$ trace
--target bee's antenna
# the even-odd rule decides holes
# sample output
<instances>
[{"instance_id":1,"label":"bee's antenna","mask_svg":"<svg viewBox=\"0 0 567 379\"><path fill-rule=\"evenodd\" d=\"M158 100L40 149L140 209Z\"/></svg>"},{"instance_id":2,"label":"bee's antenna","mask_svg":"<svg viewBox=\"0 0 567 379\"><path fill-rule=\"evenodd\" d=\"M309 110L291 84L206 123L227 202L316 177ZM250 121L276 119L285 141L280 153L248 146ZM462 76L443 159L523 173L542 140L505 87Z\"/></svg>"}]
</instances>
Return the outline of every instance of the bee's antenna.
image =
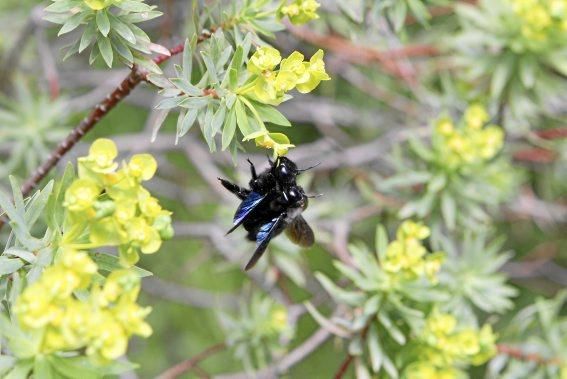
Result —
<instances>
[{"instance_id":1,"label":"bee's antenna","mask_svg":"<svg viewBox=\"0 0 567 379\"><path fill-rule=\"evenodd\" d=\"M313 195L306 195L307 198L316 198L324 196L324 194L317 194Z\"/></svg>"},{"instance_id":2,"label":"bee's antenna","mask_svg":"<svg viewBox=\"0 0 567 379\"><path fill-rule=\"evenodd\" d=\"M297 169L297 171L298 173L306 171L314 168L320 165L321 163L322 162L318 162L318 163L312 166L302 169Z\"/></svg>"}]
</instances>

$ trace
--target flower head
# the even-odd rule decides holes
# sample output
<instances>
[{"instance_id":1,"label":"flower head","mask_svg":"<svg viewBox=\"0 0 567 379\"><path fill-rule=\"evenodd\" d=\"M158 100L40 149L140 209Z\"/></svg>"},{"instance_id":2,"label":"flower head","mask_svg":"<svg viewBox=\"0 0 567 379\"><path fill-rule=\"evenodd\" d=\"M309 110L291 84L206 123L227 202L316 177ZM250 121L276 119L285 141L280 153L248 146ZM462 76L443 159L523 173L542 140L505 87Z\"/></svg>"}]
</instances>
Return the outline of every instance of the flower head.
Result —
<instances>
[{"instance_id":1,"label":"flower head","mask_svg":"<svg viewBox=\"0 0 567 379\"><path fill-rule=\"evenodd\" d=\"M280 17L288 17L291 23L301 25L299 24L304 24L314 19L320 18L316 12L320 5L317 1L313 0L294 0L291 4L287 4L287 2L283 2L281 7L279 8L278 13Z\"/></svg>"},{"instance_id":2,"label":"flower head","mask_svg":"<svg viewBox=\"0 0 567 379\"><path fill-rule=\"evenodd\" d=\"M279 64L281 60L281 56L279 51L275 48L266 46L258 49L256 51L250 59L247 67L250 72L254 74L262 75L267 71L273 70Z\"/></svg>"}]
</instances>

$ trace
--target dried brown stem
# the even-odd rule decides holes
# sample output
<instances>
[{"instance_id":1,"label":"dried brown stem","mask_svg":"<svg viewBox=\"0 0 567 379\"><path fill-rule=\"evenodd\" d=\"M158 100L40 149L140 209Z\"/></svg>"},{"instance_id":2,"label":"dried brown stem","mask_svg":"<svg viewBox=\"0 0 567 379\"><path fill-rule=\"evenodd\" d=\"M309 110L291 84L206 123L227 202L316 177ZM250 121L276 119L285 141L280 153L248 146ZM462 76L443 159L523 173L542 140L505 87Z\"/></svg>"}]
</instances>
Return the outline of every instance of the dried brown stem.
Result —
<instances>
[{"instance_id":1,"label":"dried brown stem","mask_svg":"<svg viewBox=\"0 0 567 379\"><path fill-rule=\"evenodd\" d=\"M158 379L172 379L176 378L185 373L195 368L200 362L217 353L226 349L227 347L226 343L222 342L209 347L202 352L191 358L187 360L183 361L172 367L168 369L160 375L159 374Z\"/></svg>"},{"instance_id":2,"label":"dried brown stem","mask_svg":"<svg viewBox=\"0 0 567 379\"><path fill-rule=\"evenodd\" d=\"M536 353L529 353L525 352L518 348L511 346L502 344L498 344L497 347L498 352L501 354L507 355L515 359L525 361L533 362L539 365L543 365L545 366L550 365L554 365L558 366L562 364L561 359L557 357L553 358L546 358Z\"/></svg>"}]
</instances>

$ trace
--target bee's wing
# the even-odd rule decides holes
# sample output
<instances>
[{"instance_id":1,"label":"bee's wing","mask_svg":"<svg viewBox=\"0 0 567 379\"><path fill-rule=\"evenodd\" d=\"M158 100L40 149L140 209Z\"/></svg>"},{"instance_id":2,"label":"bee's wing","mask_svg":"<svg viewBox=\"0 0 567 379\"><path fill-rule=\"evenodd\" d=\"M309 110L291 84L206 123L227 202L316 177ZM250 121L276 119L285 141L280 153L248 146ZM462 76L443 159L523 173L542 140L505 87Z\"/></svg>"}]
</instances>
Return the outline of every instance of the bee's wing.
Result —
<instances>
[{"instance_id":1,"label":"bee's wing","mask_svg":"<svg viewBox=\"0 0 567 379\"><path fill-rule=\"evenodd\" d=\"M272 219L270 222L265 224L261 226L256 236L256 240L257 246L255 251L252 257L249 261L245 267L246 271L252 268L258 261L265 251L269 243L272 238L276 233L283 222L285 218L284 213L277 218Z\"/></svg>"},{"instance_id":2,"label":"bee's wing","mask_svg":"<svg viewBox=\"0 0 567 379\"><path fill-rule=\"evenodd\" d=\"M228 234L235 230L239 226L241 225L250 214L262 201L267 195L262 195L256 192L251 192L242 202L238 208L234 216L233 223L233 227L226 233Z\"/></svg>"},{"instance_id":3,"label":"bee's wing","mask_svg":"<svg viewBox=\"0 0 567 379\"><path fill-rule=\"evenodd\" d=\"M304 218L300 214L290 223L286 229L286 234L290 240L294 243L303 247L311 247L314 243L314 235L313 231Z\"/></svg>"}]
</instances>

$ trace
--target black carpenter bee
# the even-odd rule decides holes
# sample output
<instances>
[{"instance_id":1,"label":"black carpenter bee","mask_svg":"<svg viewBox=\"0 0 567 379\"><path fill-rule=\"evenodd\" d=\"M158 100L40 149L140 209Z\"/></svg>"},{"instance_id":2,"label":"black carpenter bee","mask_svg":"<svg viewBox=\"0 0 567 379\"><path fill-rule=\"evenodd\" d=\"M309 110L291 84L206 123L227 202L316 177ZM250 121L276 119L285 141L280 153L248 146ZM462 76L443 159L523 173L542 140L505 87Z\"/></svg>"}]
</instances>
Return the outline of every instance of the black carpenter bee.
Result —
<instances>
[{"instance_id":1,"label":"black carpenter bee","mask_svg":"<svg viewBox=\"0 0 567 379\"><path fill-rule=\"evenodd\" d=\"M247 271L254 266L265 251L271 239L285 230L291 241L306 248L314 244L314 233L301 214L308 207L308 197L302 187L296 184L296 178L299 173L308 169L298 169L295 163L285 157L278 157L275 162L269 161L271 166L258 176L253 163L249 160L252 179L248 182L250 189L243 188L224 179L219 178L223 186L238 197L242 201L235 214L233 221L233 226L227 233L228 235L242 224L248 233L247 238L256 242L256 249L252 257L245 267Z\"/></svg>"}]
</instances>

